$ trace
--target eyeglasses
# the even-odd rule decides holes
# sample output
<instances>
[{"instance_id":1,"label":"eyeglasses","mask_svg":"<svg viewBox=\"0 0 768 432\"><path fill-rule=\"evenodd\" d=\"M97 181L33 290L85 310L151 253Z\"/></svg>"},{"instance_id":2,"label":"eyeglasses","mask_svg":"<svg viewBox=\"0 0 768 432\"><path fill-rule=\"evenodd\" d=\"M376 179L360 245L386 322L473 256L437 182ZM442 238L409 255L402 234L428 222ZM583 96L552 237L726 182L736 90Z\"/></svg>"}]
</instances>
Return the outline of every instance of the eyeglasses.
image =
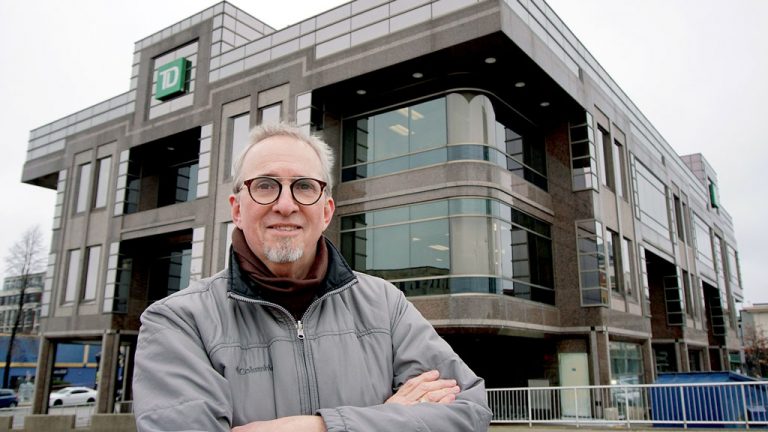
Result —
<instances>
[{"instance_id":1,"label":"eyeglasses","mask_svg":"<svg viewBox=\"0 0 768 432\"><path fill-rule=\"evenodd\" d=\"M283 179L293 179L289 186L293 199L299 204L307 206L315 204L320 198L327 184L326 182L312 178L300 177L270 177L262 176L246 180L242 183L248 190L250 197L257 203L263 205L268 205L277 201L282 191L283 184L278 180Z\"/></svg>"}]
</instances>

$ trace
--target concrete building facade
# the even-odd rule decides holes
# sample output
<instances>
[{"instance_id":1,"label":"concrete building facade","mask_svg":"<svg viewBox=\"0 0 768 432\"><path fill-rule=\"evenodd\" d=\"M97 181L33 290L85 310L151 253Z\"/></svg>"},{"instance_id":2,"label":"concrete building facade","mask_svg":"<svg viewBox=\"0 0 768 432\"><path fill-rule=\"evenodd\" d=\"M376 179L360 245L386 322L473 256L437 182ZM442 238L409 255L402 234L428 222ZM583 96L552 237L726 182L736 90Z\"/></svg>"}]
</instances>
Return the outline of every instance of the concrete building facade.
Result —
<instances>
[{"instance_id":1,"label":"concrete building facade","mask_svg":"<svg viewBox=\"0 0 768 432\"><path fill-rule=\"evenodd\" d=\"M23 302L19 325L17 330L18 334L36 335L39 328L39 317L45 272L29 274L26 278L19 276L13 276L5 277L0 295L0 334L8 334L12 332L19 310L19 304ZM22 286L26 283L24 298L21 297Z\"/></svg>"},{"instance_id":2,"label":"concrete building facade","mask_svg":"<svg viewBox=\"0 0 768 432\"><path fill-rule=\"evenodd\" d=\"M32 131L22 181L57 190L53 237L41 309L40 378L51 369L56 344L76 340L102 342L98 411L111 412L119 372L129 378L140 315L148 304L226 267L232 225L227 198L232 188L232 164L251 127L264 122L288 121L324 137L336 151L336 218L326 233L355 269L384 277L401 289L490 387L652 382L657 371L719 370L734 367L740 348L735 310L742 297L733 222L717 198L717 174L701 155L679 156L543 0L356 0L278 31L227 2L221 3L136 42L129 91ZM49 382L38 378L35 411L43 412ZM121 379L121 396L130 399L130 379Z\"/></svg>"}]
</instances>

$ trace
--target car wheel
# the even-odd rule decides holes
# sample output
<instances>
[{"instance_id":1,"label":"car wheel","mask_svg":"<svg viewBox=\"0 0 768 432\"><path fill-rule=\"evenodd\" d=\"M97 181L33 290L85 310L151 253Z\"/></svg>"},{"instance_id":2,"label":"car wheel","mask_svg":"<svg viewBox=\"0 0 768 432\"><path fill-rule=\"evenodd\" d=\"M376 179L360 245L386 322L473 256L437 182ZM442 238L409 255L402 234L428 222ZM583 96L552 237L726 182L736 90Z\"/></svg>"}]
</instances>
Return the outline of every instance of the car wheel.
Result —
<instances>
[{"instance_id":1,"label":"car wheel","mask_svg":"<svg viewBox=\"0 0 768 432\"><path fill-rule=\"evenodd\" d=\"M9 408L10 407L12 408L17 406L17 403L16 402L12 402L9 404Z\"/></svg>"},{"instance_id":2,"label":"car wheel","mask_svg":"<svg viewBox=\"0 0 768 432\"><path fill-rule=\"evenodd\" d=\"M63 405L63 401L61 400L56 400L53 402L53 406L59 406Z\"/></svg>"},{"instance_id":3,"label":"car wheel","mask_svg":"<svg viewBox=\"0 0 768 432\"><path fill-rule=\"evenodd\" d=\"M87 403L95 403L95 399L93 398L89 398L87 401Z\"/></svg>"}]
</instances>

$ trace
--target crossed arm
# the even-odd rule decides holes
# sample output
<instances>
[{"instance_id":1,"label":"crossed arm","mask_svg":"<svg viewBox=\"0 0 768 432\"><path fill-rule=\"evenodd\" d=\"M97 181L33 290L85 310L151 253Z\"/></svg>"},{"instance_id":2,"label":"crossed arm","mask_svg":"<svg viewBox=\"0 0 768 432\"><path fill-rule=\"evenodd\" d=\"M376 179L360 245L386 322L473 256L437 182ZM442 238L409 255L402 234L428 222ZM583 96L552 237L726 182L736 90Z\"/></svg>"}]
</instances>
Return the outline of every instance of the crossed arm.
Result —
<instances>
[{"instance_id":1,"label":"crossed arm","mask_svg":"<svg viewBox=\"0 0 768 432\"><path fill-rule=\"evenodd\" d=\"M438 371L432 370L407 380L405 384L399 388L397 392L383 403L387 404L414 405L420 403L429 403L448 404L456 400L456 394L461 392L454 379L440 379ZM314 416L305 415L285 417L267 421L259 421L233 428L231 432L268 432L289 430L299 432L327 432L326 426L321 416Z\"/></svg>"}]
</instances>

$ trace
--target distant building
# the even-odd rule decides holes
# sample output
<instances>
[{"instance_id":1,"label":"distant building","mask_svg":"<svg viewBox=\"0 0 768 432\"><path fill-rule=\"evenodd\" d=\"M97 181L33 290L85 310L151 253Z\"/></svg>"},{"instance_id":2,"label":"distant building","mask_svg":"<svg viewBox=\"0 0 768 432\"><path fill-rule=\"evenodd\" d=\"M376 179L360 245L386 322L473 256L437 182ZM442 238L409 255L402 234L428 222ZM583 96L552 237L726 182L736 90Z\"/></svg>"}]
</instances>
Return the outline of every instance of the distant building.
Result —
<instances>
[{"instance_id":1,"label":"distant building","mask_svg":"<svg viewBox=\"0 0 768 432\"><path fill-rule=\"evenodd\" d=\"M39 328L39 319L41 303L41 299L44 286L45 272L29 274L26 288L21 320L17 331L21 334L36 335ZM0 333L11 333L18 311L18 306L21 299L20 294L23 281L23 277L19 276L5 277L0 295Z\"/></svg>"},{"instance_id":2,"label":"distant building","mask_svg":"<svg viewBox=\"0 0 768 432\"><path fill-rule=\"evenodd\" d=\"M111 412L115 393L130 399L130 377L141 312L151 303L185 287L190 280L212 275L226 267L232 223L228 198L233 186L232 165L254 124L290 120L307 131L321 134L337 154L333 187L337 215L326 233L355 269L388 279L400 289L490 387L526 386L530 381L569 385L652 382L658 371L727 370L740 367L736 310L743 297L734 225L719 198L717 172L700 154L679 156L544 0L356 0L279 30L224 1L136 42L128 91L31 131L23 182L57 190L51 251L42 302L40 376L49 376L54 367L48 354L59 344L79 341L102 342L98 412ZM42 411L48 382L38 378L35 409ZM120 380L122 358L127 379Z\"/></svg>"},{"instance_id":3,"label":"distant building","mask_svg":"<svg viewBox=\"0 0 768 432\"><path fill-rule=\"evenodd\" d=\"M764 337L768 338L768 303L756 303L751 306L748 306L741 309L741 321L742 329L745 340L754 336L758 336L762 333Z\"/></svg>"}]
</instances>

